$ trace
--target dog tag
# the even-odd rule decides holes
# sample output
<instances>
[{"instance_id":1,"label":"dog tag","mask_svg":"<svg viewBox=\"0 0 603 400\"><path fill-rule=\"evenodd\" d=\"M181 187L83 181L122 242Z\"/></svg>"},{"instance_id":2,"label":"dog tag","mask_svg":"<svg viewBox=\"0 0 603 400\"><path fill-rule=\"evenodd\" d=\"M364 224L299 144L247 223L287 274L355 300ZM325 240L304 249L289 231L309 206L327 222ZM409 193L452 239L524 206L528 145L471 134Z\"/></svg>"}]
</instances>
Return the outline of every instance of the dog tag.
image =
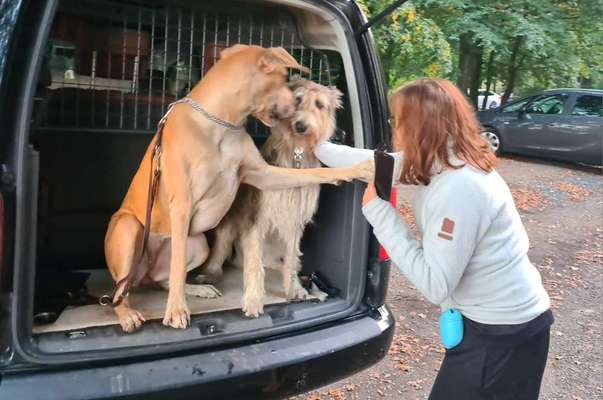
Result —
<instances>
[{"instance_id":1,"label":"dog tag","mask_svg":"<svg viewBox=\"0 0 603 400\"><path fill-rule=\"evenodd\" d=\"M304 151L302 148L295 147L294 150L293 154L294 166L296 169L300 169L302 167L302 163Z\"/></svg>"}]
</instances>

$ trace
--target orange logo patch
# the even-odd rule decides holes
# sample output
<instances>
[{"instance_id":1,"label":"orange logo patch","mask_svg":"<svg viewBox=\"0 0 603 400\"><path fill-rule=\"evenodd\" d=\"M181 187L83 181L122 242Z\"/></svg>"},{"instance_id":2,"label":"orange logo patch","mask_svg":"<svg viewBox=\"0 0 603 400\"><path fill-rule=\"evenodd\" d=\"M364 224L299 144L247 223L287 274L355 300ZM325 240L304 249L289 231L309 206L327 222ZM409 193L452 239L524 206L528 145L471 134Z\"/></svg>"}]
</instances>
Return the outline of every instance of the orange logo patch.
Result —
<instances>
[{"instance_id":1,"label":"orange logo patch","mask_svg":"<svg viewBox=\"0 0 603 400\"><path fill-rule=\"evenodd\" d=\"M440 231L438 234L438 237L448 240L453 240L453 234L455 225L454 221L448 218L444 218Z\"/></svg>"}]
</instances>

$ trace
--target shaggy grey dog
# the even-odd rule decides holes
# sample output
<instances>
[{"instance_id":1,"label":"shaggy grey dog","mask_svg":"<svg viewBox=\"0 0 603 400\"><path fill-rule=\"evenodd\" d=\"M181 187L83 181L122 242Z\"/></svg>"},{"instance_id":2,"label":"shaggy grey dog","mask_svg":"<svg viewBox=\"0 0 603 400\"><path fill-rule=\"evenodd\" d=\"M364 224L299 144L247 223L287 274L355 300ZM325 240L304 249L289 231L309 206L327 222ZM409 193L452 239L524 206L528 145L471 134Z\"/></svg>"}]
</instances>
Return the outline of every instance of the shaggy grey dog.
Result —
<instances>
[{"instance_id":1,"label":"shaggy grey dog","mask_svg":"<svg viewBox=\"0 0 603 400\"><path fill-rule=\"evenodd\" d=\"M301 269L300 256L300 242L306 225L310 222L317 209L320 189L319 185L314 185L282 190L261 191L248 185L242 184L232 207L215 230L215 241L208 260L203 266L200 281L215 282L222 276L223 263L232 255L233 244L237 255L231 263L244 268L244 291L242 309L247 317L256 317L263 313L264 301L264 268L279 269L282 273L284 290L288 299L305 299L309 294L299 281L298 273ZM327 87L298 77L289 84L297 102L296 111L291 118L278 121L271 129L271 134L260 151L267 162L275 166L293 168L313 168L322 166L314 154L314 147L334 134L336 109L341 108L341 92L333 87Z\"/></svg>"}]
</instances>

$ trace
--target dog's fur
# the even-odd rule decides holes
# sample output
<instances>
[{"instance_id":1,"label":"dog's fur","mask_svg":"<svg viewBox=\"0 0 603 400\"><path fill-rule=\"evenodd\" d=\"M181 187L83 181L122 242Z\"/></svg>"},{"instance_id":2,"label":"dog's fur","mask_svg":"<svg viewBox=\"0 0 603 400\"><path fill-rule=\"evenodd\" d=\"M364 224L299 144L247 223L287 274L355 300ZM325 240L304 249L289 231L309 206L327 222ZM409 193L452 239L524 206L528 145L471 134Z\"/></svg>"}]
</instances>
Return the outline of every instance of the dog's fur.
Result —
<instances>
[{"instance_id":1,"label":"dog's fur","mask_svg":"<svg viewBox=\"0 0 603 400\"><path fill-rule=\"evenodd\" d=\"M271 166L265 162L249 135L243 129L237 130L228 129L209 120L188 105L178 104L172 110L165 124L160 165L162 172L152 216L148 248L139 265L134 284L158 284L169 291L163 323L174 328L185 328L191 319L184 294L215 298L220 293L210 285L188 285L185 281L187 272L203 263L209 254L205 233L216 226L229 209L237 193L240 183L246 183L260 189L283 189L321 183L336 183L370 175L366 165L342 169L288 169ZM285 81L288 67L302 69L298 62L282 48L267 49L256 46L236 45L223 51L220 60L193 89L189 95L211 113L236 125L242 125L251 113L270 126L274 117L289 118L295 110L295 100ZM156 139L152 140L120 208L111 219L105 239L105 256L110 271L116 281L125 277L141 256L141 239L145 217L152 150ZM120 305L114 308L124 332L136 330L144 321L144 317L124 300ZM115 298L122 293L118 290Z\"/></svg>"},{"instance_id":2,"label":"dog's fur","mask_svg":"<svg viewBox=\"0 0 603 400\"><path fill-rule=\"evenodd\" d=\"M300 241L306 225L310 223L318 205L320 185L312 185L276 191L262 191L247 185L241 185L233 206L215 230L215 242L211 250L209 259L202 269L201 281L214 282L222 275L222 267L235 245L237 254L233 264L242 264L244 272L244 291L242 306L245 316L256 317L263 312L264 284L264 267L281 269L284 289L288 299L304 299L309 294L301 285L298 276L300 269ZM260 151L268 163L280 167L295 168L294 149L304 149L300 168L313 168L321 166L314 154L314 148L333 134L335 127L335 110L341 107L341 93L336 89L323 86L307 80L297 79L290 85L296 100L296 111L292 117L278 122L272 127L271 134Z\"/></svg>"}]
</instances>

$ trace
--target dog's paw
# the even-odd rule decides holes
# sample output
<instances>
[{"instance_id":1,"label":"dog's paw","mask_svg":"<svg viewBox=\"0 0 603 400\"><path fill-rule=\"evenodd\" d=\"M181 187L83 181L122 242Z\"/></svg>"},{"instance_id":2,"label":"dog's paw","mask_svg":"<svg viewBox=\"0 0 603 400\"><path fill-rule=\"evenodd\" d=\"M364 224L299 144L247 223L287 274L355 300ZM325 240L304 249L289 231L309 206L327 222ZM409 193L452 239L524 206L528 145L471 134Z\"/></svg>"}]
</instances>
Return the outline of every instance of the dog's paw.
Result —
<instances>
[{"instance_id":1,"label":"dog's paw","mask_svg":"<svg viewBox=\"0 0 603 400\"><path fill-rule=\"evenodd\" d=\"M328 294L319 289L314 282L313 283L312 281L310 294L316 298L317 298L319 302L323 302L327 300L328 296Z\"/></svg>"},{"instance_id":2,"label":"dog's paw","mask_svg":"<svg viewBox=\"0 0 603 400\"><path fill-rule=\"evenodd\" d=\"M126 307L118 312L118 316L119 322L124 332L129 333L136 331L145 321L145 320L141 313L131 308Z\"/></svg>"},{"instance_id":3,"label":"dog's paw","mask_svg":"<svg viewBox=\"0 0 603 400\"><path fill-rule=\"evenodd\" d=\"M291 286L287 291L286 295L288 300L304 300L308 298L309 294L307 290L303 287L296 276L292 281Z\"/></svg>"},{"instance_id":4,"label":"dog's paw","mask_svg":"<svg viewBox=\"0 0 603 400\"><path fill-rule=\"evenodd\" d=\"M303 288L297 288L299 289L295 289L292 293L291 292L287 298L289 300L304 300L308 298L309 294L307 290Z\"/></svg>"},{"instance_id":5,"label":"dog's paw","mask_svg":"<svg viewBox=\"0 0 603 400\"><path fill-rule=\"evenodd\" d=\"M373 175L370 169L370 160L369 160L348 168L341 168L332 178L331 183L335 185L340 185L341 183L350 182L355 179L366 180Z\"/></svg>"},{"instance_id":6,"label":"dog's paw","mask_svg":"<svg viewBox=\"0 0 603 400\"><path fill-rule=\"evenodd\" d=\"M212 285L208 284L187 284L185 287L185 291L187 295L203 298L214 298L221 297L222 293L216 288Z\"/></svg>"},{"instance_id":7,"label":"dog's paw","mask_svg":"<svg viewBox=\"0 0 603 400\"><path fill-rule=\"evenodd\" d=\"M204 284L215 284L222 280L223 274L223 270L221 265L210 264L203 267L202 274L197 275L194 279L195 283Z\"/></svg>"},{"instance_id":8,"label":"dog's paw","mask_svg":"<svg viewBox=\"0 0 603 400\"><path fill-rule=\"evenodd\" d=\"M264 313L264 306L263 301L261 298L253 296L244 296L242 309L246 317L255 318Z\"/></svg>"},{"instance_id":9,"label":"dog's paw","mask_svg":"<svg viewBox=\"0 0 603 400\"><path fill-rule=\"evenodd\" d=\"M185 329L188 325L190 321L190 312L184 298L175 299L169 296L168 297L168 301L166 306L166 310L163 321L164 325L179 329Z\"/></svg>"},{"instance_id":10,"label":"dog's paw","mask_svg":"<svg viewBox=\"0 0 603 400\"><path fill-rule=\"evenodd\" d=\"M354 179L358 179L366 182L372 180L374 175L374 160L370 159L359 163L351 167L354 171Z\"/></svg>"},{"instance_id":11,"label":"dog's paw","mask_svg":"<svg viewBox=\"0 0 603 400\"><path fill-rule=\"evenodd\" d=\"M213 283L209 281L212 279L207 275L203 274L199 274L192 278L192 280L194 283L195 284L204 284Z\"/></svg>"}]
</instances>

